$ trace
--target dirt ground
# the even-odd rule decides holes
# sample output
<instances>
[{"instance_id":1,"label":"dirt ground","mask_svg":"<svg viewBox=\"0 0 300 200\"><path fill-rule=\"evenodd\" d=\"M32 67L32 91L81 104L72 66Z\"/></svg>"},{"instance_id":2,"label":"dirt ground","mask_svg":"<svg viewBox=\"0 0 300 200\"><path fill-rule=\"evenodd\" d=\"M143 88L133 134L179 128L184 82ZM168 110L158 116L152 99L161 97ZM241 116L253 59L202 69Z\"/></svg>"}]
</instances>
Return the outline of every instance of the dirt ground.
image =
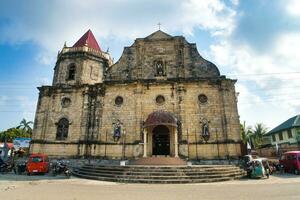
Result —
<instances>
[{"instance_id":1,"label":"dirt ground","mask_svg":"<svg viewBox=\"0 0 300 200\"><path fill-rule=\"evenodd\" d=\"M210 199L215 200L226 199L237 200L248 199L270 199L275 200L279 199L300 200L300 195L299 189L300 187L300 176L292 175L288 174L271 176L270 179L262 179L252 180L246 179L216 183L160 185L152 184L124 184L108 182L89 180L76 178L66 179L62 176L55 177L47 176L31 176L8 174L4 175L0 174L0 198L19 200L44 200L53 199L76 200L102 199L131 200L158 200L162 199L167 200L172 199L176 200L183 199Z\"/></svg>"}]
</instances>

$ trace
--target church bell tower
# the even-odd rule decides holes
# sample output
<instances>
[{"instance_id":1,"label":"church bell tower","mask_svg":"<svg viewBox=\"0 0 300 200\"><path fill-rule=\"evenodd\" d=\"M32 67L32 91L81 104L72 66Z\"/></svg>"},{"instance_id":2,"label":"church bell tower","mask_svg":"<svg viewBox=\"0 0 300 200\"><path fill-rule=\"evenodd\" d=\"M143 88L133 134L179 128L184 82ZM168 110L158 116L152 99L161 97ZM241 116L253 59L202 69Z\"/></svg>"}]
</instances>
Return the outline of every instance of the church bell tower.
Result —
<instances>
[{"instance_id":1,"label":"church bell tower","mask_svg":"<svg viewBox=\"0 0 300 200\"><path fill-rule=\"evenodd\" d=\"M72 47L68 47L64 45L63 49L59 52L54 70L53 86L62 85L79 85L88 84L90 85L103 82L104 74L105 69L112 65L112 60L110 56L107 52L102 51L91 30L88 30Z\"/></svg>"}]
</instances>

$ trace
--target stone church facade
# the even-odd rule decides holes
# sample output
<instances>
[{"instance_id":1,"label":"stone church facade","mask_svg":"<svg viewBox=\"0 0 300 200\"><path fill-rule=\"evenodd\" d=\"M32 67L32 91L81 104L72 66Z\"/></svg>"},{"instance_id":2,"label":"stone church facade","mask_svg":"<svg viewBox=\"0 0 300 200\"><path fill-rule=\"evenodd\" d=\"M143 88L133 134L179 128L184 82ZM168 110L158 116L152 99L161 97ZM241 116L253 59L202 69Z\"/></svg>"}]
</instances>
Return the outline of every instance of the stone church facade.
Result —
<instances>
[{"instance_id":1,"label":"stone church facade","mask_svg":"<svg viewBox=\"0 0 300 200\"><path fill-rule=\"evenodd\" d=\"M218 68L212 63L202 58L198 52L195 44L187 42L183 36L171 36L159 30L144 38L138 38L130 47L125 47L121 57L114 65L109 54L101 50L90 29L71 47L64 46L58 55L54 71L53 85L39 87L39 98L36 112L32 143L30 149L32 153L45 153L50 156L67 157L96 157L118 159L133 159L158 155L194 159L217 159L236 158L241 155L241 146L240 129L235 88L235 81L220 75Z\"/></svg>"}]
</instances>

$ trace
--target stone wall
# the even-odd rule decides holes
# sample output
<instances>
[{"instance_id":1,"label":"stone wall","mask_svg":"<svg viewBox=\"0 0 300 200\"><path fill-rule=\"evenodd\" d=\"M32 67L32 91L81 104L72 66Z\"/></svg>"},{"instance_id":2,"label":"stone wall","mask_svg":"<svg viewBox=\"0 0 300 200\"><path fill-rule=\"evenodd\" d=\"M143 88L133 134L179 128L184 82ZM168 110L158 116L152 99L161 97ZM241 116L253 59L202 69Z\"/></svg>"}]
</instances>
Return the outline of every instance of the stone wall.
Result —
<instances>
[{"instance_id":1,"label":"stone wall","mask_svg":"<svg viewBox=\"0 0 300 200\"><path fill-rule=\"evenodd\" d=\"M207 78L218 77L220 74L218 68L212 63L201 57L197 50L196 45L187 42L184 37L173 37L161 31L158 31L145 38L137 39L131 47L125 47L121 58L113 65L109 68L105 79L109 81L124 80L155 79L159 76L157 73L155 64L157 61L161 61L164 69L162 76L168 77L169 79L176 78Z\"/></svg>"},{"instance_id":2,"label":"stone wall","mask_svg":"<svg viewBox=\"0 0 300 200\"><path fill-rule=\"evenodd\" d=\"M104 70L108 67L108 63L101 57L93 55L83 51L74 52L62 54L59 56L54 71L53 85L68 84L66 85L92 84L101 83L103 82ZM74 80L68 80L69 70L70 66L75 66L76 71Z\"/></svg>"},{"instance_id":3,"label":"stone wall","mask_svg":"<svg viewBox=\"0 0 300 200\"><path fill-rule=\"evenodd\" d=\"M86 128L83 122L83 94L84 88L79 88L75 89L74 87L61 88L49 87L41 87L35 119L35 125L33 131L33 140L53 142L56 141L57 125L58 121L63 118L68 119L70 124L69 126L68 137L67 142L78 142L79 139L82 138L82 133ZM71 99L71 104L67 107L62 107L62 99L67 98ZM34 152L40 151L39 146L34 145L30 148ZM47 149L48 152L52 150ZM70 152L67 149L66 152Z\"/></svg>"},{"instance_id":4,"label":"stone wall","mask_svg":"<svg viewBox=\"0 0 300 200\"><path fill-rule=\"evenodd\" d=\"M126 157L140 157L143 153L143 137L144 123L151 113L161 110L168 112L178 121L179 128L168 127L170 131L170 147L171 156L175 156L175 136L178 131L179 154L184 157L194 158L209 159L235 157L241 155L240 148L239 119L238 115L234 81L221 76L217 67L200 56L195 44L187 42L184 37L178 36L173 37L161 31L158 31L145 38L138 38L131 47L126 47L119 61L112 65L107 53L89 49L85 47L79 48L64 48L58 57L53 80L53 85L40 87L39 99L36 113L31 152L43 152L50 155L67 156L94 156L116 158L124 157L124 142L125 144ZM63 141L56 138L57 124L61 118L69 119L68 137ZM126 134L118 140L113 139L114 125L119 121L122 125L122 134ZM144 130L148 132L147 147L148 156L152 155L152 127L148 127ZM208 123L210 136L206 143L201 136L204 123ZM75 80L67 80L69 68L74 63L76 67ZM164 97L164 102L157 102L156 98L160 95ZM199 102L200 95L204 96L205 102ZM67 106L64 102L65 98L71 100ZM117 96L121 101L116 101Z\"/></svg>"}]
</instances>

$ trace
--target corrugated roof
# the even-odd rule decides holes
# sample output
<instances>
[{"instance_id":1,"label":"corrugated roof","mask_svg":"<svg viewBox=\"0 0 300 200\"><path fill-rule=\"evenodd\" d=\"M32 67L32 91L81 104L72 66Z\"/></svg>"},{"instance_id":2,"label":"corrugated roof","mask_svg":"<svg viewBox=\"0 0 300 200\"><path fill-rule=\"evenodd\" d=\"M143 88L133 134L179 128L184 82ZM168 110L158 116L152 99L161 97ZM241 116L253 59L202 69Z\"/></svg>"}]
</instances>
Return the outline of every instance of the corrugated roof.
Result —
<instances>
[{"instance_id":1,"label":"corrugated roof","mask_svg":"<svg viewBox=\"0 0 300 200\"><path fill-rule=\"evenodd\" d=\"M91 30L89 30L72 46L75 47L79 47L88 46L90 48L101 51L101 49L96 40Z\"/></svg>"},{"instance_id":2,"label":"corrugated roof","mask_svg":"<svg viewBox=\"0 0 300 200\"><path fill-rule=\"evenodd\" d=\"M279 132L285 130L295 127L300 127L300 115L297 115L287 120L267 133L266 135L268 135Z\"/></svg>"}]
</instances>

